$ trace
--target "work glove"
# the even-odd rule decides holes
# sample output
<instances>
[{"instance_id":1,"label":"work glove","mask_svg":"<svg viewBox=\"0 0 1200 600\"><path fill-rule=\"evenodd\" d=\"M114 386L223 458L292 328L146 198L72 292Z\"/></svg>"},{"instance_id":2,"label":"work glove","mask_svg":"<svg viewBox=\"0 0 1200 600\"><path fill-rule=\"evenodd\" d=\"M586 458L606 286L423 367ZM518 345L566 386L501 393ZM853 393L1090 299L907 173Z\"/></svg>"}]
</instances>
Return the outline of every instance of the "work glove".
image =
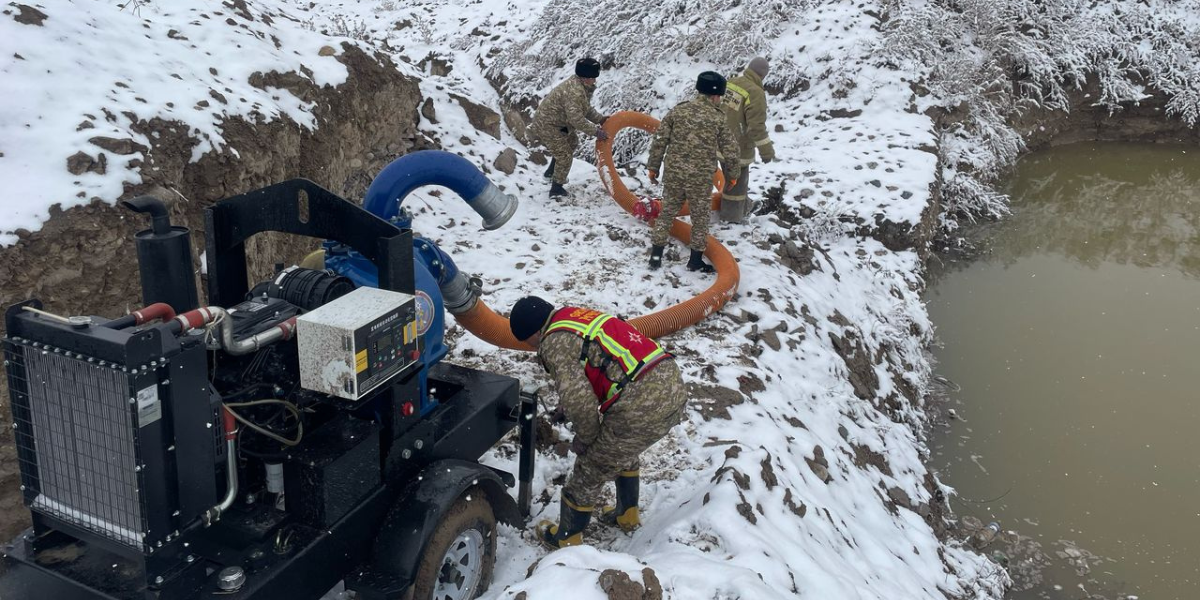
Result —
<instances>
[{"instance_id":1,"label":"work glove","mask_svg":"<svg viewBox=\"0 0 1200 600\"><path fill-rule=\"evenodd\" d=\"M729 179L726 184L723 191L728 192L732 190L737 184L737 179Z\"/></svg>"},{"instance_id":2,"label":"work glove","mask_svg":"<svg viewBox=\"0 0 1200 600\"><path fill-rule=\"evenodd\" d=\"M572 452L578 456L583 456L587 451L588 446L583 441L578 435L573 440L570 448Z\"/></svg>"},{"instance_id":3,"label":"work glove","mask_svg":"<svg viewBox=\"0 0 1200 600\"><path fill-rule=\"evenodd\" d=\"M608 141L609 137L608 133L601 127L599 125L596 129L595 135L599 141Z\"/></svg>"},{"instance_id":4,"label":"work glove","mask_svg":"<svg viewBox=\"0 0 1200 600\"><path fill-rule=\"evenodd\" d=\"M648 171L648 176L651 183L658 186L658 172L652 169Z\"/></svg>"},{"instance_id":5,"label":"work glove","mask_svg":"<svg viewBox=\"0 0 1200 600\"><path fill-rule=\"evenodd\" d=\"M759 148L759 152L760 158L763 163L770 163L776 159L773 143L769 143Z\"/></svg>"}]
</instances>

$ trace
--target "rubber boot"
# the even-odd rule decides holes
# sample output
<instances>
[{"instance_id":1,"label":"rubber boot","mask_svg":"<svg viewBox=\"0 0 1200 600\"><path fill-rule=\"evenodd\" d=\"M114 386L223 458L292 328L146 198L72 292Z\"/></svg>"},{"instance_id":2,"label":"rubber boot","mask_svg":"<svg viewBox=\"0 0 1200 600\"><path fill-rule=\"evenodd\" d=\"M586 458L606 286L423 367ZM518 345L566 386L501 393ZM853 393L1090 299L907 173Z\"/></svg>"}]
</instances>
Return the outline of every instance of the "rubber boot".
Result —
<instances>
[{"instance_id":1,"label":"rubber boot","mask_svg":"<svg viewBox=\"0 0 1200 600\"><path fill-rule=\"evenodd\" d=\"M544 179L552 179L555 166L555 160L556 159L552 158L547 168L544 172Z\"/></svg>"},{"instance_id":2,"label":"rubber boot","mask_svg":"<svg viewBox=\"0 0 1200 600\"><path fill-rule=\"evenodd\" d=\"M550 188L549 195L551 199L555 199L567 197L568 193L563 186L563 185L556 182L552 182Z\"/></svg>"},{"instance_id":3,"label":"rubber boot","mask_svg":"<svg viewBox=\"0 0 1200 600\"><path fill-rule=\"evenodd\" d=\"M626 532L632 532L640 526L640 518L638 505L640 478L638 469L629 471L622 471L615 480L616 496L616 505L604 507L599 518L604 523L617 526Z\"/></svg>"},{"instance_id":4,"label":"rubber boot","mask_svg":"<svg viewBox=\"0 0 1200 600\"><path fill-rule=\"evenodd\" d=\"M703 252L701 251L692 250L690 256L689 260L686 266L689 271L698 271L702 273L711 273L715 272L715 268L710 264L706 263L703 259Z\"/></svg>"},{"instance_id":5,"label":"rubber boot","mask_svg":"<svg viewBox=\"0 0 1200 600\"><path fill-rule=\"evenodd\" d=\"M662 263L663 253L665 249L665 246L660 246L654 245L652 248L651 255L649 261L649 269L657 269L661 267Z\"/></svg>"},{"instance_id":6,"label":"rubber boot","mask_svg":"<svg viewBox=\"0 0 1200 600\"><path fill-rule=\"evenodd\" d=\"M560 512L560 521L557 526L548 521L542 521L538 527L538 533L542 543L550 548L555 549L583 544L583 533L592 518L593 507L579 505L573 502L564 494L561 501Z\"/></svg>"}]
</instances>

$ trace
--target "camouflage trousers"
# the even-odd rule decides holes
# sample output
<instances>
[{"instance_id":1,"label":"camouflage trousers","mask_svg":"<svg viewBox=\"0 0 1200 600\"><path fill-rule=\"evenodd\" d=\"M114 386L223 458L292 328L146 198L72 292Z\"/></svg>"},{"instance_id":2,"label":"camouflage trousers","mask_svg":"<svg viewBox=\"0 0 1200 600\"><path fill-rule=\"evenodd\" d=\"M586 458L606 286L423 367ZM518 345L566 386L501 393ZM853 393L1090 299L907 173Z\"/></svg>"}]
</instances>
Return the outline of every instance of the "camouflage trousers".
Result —
<instances>
[{"instance_id":1,"label":"camouflage trousers","mask_svg":"<svg viewBox=\"0 0 1200 600\"><path fill-rule=\"evenodd\" d=\"M736 176L736 185L723 195L719 215L722 220L728 222L741 222L749 212L750 204L748 200L748 188L749 164L741 166L740 172Z\"/></svg>"},{"instance_id":2,"label":"camouflage trousers","mask_svg":"<svg viewBox=\"0 0 1200 600\"><path fill-rule=\"evenodd\" d=\"M578 146L578 136L576 132L563 128L553 128L548 132L535 130L534 134L540 143L545 146L555 161L555 167L552 177L552 181L561 185L566 184L573 161L575 151Z\"/></svg>"},{"instance_id":3,"label":"camouflage trousers","mask_svg":"<svg viewBox=\"0 0 1200 600\"><path fill-rule=\"evenodd\" d=\"M656 220L651 237L652 244L656 246L665 246L668 240L670 229L675 218L681 211L685 202L689 204L691 219L691 237L689 245L691 250L704 251L706 247L710 221L712 185L706 177L700 185L673 185L669 182L664 182L664 195L661 214Z\"/></svg>"},{"instance_id":4,"label":"camouflage trousers","mask_svg":"<svg viewBox=\"0 0 1200 600\"><path fill-rule=\"evenodd\" d=\"M594 506L605 483L614 480L620 472L634 470L640 467L640 454L663 437L682 419L687 397L680 370L674 359L663 361L627 386L619 399L603 416L598 437L575 462L573 470L562 492L578 505Z\"/></svg>"}]
</instances>

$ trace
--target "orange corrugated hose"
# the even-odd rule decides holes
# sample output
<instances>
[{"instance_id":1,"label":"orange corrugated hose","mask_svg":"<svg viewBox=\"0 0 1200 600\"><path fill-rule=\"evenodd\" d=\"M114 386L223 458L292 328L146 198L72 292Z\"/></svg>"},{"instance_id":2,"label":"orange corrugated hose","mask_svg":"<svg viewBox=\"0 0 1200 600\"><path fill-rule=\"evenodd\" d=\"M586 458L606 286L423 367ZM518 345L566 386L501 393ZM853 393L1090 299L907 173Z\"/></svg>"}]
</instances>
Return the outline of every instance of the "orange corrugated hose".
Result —
<instances>
[{"instance_id":1,"label":"orange corrugated hose","mask_svg":"<svg viewBox=\"0 0 1200 600\"><path fill-rule=\"evenodd\" d=\"M717 278L712 286L685 302L630 320L640 332L655 338L669 334L696 323L720 309L736 292L739 281L739 269L735 259L726 248L710 235L705 255L717 269ZM601 180L606 189L626 211L632 213L637 199L624 184L616 170L612 155L612 141L621 129L632 127L652 133L658 128L659 121L648 115L630 111L613 114L602 127L608 134L608 141L597 142L598 168ZM455 317L458 323L473 334L490 343L508 349L533 351L533 347L518 341L512 336L507 317L498 316L481 299L472 309ZM676 220L670 230L672 236L686 243L690 240L691 228L689 224ZM724 179L719 171L714 176L714 184L718 190L723 189ZM719 207L720 192L713 195L713 212ZM681 214L688 214L686 205Z\"/></svg>"}]
</instances>

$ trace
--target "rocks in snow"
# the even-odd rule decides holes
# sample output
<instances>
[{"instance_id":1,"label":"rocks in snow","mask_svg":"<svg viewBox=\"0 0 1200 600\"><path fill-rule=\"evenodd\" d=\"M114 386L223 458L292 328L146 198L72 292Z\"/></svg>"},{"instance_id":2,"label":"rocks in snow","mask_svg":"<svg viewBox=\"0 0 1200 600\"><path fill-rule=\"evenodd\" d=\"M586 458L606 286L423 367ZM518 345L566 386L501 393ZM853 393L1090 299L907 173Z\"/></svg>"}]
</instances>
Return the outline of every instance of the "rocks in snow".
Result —
<instances>
[{"instance_id":1,"label":"rocks in snow","mask_svg":"<svg viewBox=\"0 0 1200 600\"><path fill-rule=\"evenodd\" d=\"M119 139L101 136L89 138L89 142L114 154L123 156L132 154L136 152L144 152L148 149L128 138Z\"/></svg>"},{"instance_id":2,"label":"rocks in snow","mask_svg":"<svg viewBox=\"0 0 1200 600\"><path fill-rule=\"evenodd\" d=\"M515 149L510 148L505 148L496 158L493 162L493 167L502 172L509 175L513 174L515 170L517 158Z\"/></svg>"},{"instance_id":3,"label":"rocks in snow","mask_svg":"<svg viewBox=\"0 0 1200 600\"><path fill-rule=\"evenodd\" d=\"M46 14L33 7L21 4L15 4L15 7L21 12L13 17L16 22L27 25L42 26L44 21L49 17Z\"/></svg>"},{"instance_id":4,"label":"rocks in snow","mask_svg":"<svg viewBox=\"0 0 1200 600\"><path fill-rule=\"evenodd\" d=\"M484 106L477 104L465 97L450 93L450 97L459 103L467 114L468 120L475 129L481 132L486 133L496 139L500 138L501 117L498 113Z\"/></svg>"},{"instance_id":5,"label":"rocks in snow","mask_svg":"<svg viewBox=\"0 0 1200 600\"><path fill-rule=\"evenodd\" d=\"M606 593L609 600L660 600L664 597L661 584L653 570L647 567L642 572L644 585L633 581L625 571L613 569L607 569L601 572L598 582L602 590Z\"/></svg>"},{"instance_id":6,"label":"rocks in snow","mask_svg":"<svg viewBox=\"0 0 1200 600\"><path fill-rule=\"evenodd\" d=\"M793 271L800 275L807 275L819 269L812 246L808 244L798 245L794 241L788 240L776 249L782 263Z\"/></svg>"},{"instance_id":7,"label":"rocks in snow","mask_svg":"<svg viewBox=\"0 0 1200 600\"><path fill-rule=\"evenodd\" d=\"M432 124L437 124L438 122L434 103L432 98L426 98L421 106L420 112L422 116Z\"/></svg>"},{"instance_id":8,"label":"rocks in snow","mask_svg":"<svg viewBox=\"0 0 1200 600\"><path fill-rule=\"evenodd\" d=\"M99 174L105 174L107 166L107 160L104 154L101 152L96 160L86 153L80 151L67 158L67 170L74 175L81 175L86 172L93 172Z\"/></svg>"}]
</instances>

